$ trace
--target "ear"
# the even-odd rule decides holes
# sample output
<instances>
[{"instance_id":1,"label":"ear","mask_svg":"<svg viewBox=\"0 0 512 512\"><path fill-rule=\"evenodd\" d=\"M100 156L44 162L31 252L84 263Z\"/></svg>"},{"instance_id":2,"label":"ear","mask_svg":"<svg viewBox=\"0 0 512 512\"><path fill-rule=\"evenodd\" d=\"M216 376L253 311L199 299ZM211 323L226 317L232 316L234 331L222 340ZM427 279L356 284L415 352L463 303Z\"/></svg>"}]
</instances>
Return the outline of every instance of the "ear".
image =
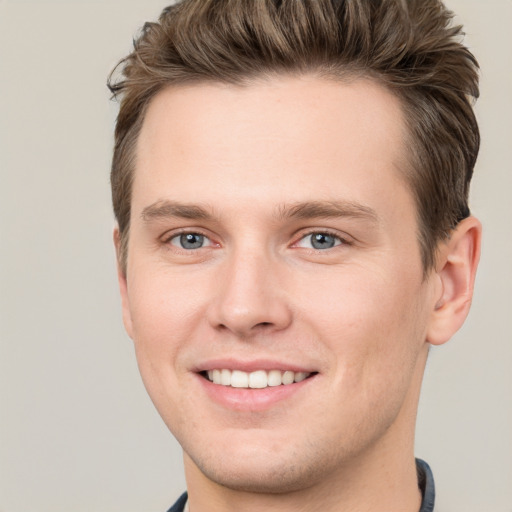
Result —
<instances>
[{"instance_id":1,"label":"ear","mask_svg":"<svg viewBox=\"0 0 512 512\"><path fill-rule=\"evenodd\" d=\"M113 239L116 251L117 273L122 305L122 315L125 328L130 338L133 338L132 334L133 330L128 290L127 276L122 264L121 251L121 238L118 226L116 225L113 232Z\"/></svg>"},{"instance_id":2,"label":"ear","mask_svg":"<svg viewBox=\"0 0 512 512\"><path fill-rule=\"evenodd\" d=\"M437 301L432 312L427 334L427 341L434 345L440 345L448 341L462 325L466 318L470 308L473 292L476 271L480 255L481 233L482 229L479 221L472 216L461 221L448 240L440 248L435 277L440 284Z\"/></svg>"}]
</instances>

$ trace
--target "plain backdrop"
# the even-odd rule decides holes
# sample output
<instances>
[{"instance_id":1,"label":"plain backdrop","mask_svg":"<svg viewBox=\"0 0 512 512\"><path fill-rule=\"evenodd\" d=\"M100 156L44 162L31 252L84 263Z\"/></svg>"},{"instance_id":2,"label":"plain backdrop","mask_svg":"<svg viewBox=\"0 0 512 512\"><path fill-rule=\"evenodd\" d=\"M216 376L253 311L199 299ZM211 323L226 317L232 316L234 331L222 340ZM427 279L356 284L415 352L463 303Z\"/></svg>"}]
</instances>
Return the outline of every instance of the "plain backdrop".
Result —
<instances>
[{"instance_id":1,"label":"plain backdrop","mask_svg":"<svg viewBox=\"0 0 512 512\"><path fill-rule=\"evenodd\" d=\"M105 82L111 67L130 50L133 37L144 21L154 19L168 2L159 0L0 0L0 257L0 512L125 512L166 510L185 488L180 449L156 413L140 382L131 342L122 329L111 235L114 220L110 208L109 170L116 105L110 101ZM466 27L467 41L482 65L481 98L476 107L482 131L482 146L472 190L471 208L484 224L484 246L472 312L464 327L448 345L431 350L419 412L416 454L431 463L437 483L438 512L512 512L512 253L512 0L450 0L447 4L455 10Z\"/></svg>"}]
</instances>

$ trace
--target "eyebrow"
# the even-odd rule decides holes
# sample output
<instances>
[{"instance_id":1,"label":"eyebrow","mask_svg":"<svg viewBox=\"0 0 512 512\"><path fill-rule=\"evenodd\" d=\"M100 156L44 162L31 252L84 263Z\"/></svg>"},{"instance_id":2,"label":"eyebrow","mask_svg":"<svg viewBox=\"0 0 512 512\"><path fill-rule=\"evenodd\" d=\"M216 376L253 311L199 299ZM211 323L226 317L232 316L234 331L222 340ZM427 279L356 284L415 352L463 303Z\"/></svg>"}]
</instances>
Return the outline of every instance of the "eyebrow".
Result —
<instances>
[{"instance_id":1,"label":"eyebrow","mask_svg":"<svg viewBox=\"0 0 512 512\"><path fill-rule=\"evenodd\" d=\"M375 210L363 204L344 200L340 201L310 201L279 205L276 210L276 218L280 220L303 220L317 218L353 218L367 220L377 224L379 218ZM196 204L167 200L160 200L144 208L140 217L147 222L154 220L170 218L177 218L193 220L211 220L215 217L211 208Z\"/></svg>"},{"instance_id":2,"label":"eyebrow","mask_svg":"<svg viewBox=\"0 0 512 512\"><path fill-rule=\"evenodd\" d=\"M375 210L368 206L354 202L341 200L339 201L312 201L295 203L290 205L281 205L278 209L278 217L282 219L295 219L330 218L351 218L367 220L377 224L379 218Z\"/></svg>"},{"instance_id":3,"label":"eyebrow","mask_svg":"<svg viewBox=\"0 0 512 512\"><path fill-rule=\"evenodd\" d=\"M142 219L147 222L154 220L169 218L174 218L207 220L212 218L213 214L204 207L199 205L166 200L161 200L144 208L141 214Z\"/></svg>"}]
</instances>

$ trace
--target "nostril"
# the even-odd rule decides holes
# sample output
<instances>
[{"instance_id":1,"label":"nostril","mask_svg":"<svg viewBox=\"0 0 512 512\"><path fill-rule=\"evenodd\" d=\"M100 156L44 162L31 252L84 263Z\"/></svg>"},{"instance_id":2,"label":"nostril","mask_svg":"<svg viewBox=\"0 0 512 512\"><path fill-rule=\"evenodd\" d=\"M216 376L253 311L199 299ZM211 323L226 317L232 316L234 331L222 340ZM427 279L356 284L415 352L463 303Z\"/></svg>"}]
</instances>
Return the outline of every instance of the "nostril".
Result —
<instances>
[{"instance_id":1,"label":"nostril","mask_svg":"<svg viewBox=\"0 0 512 512\"><path fill-rule=\"evenodd\" d=\"M273 329L275 328L275 324L272 322L261 322L256 324L249 330L253 333L264 332L269 332Z\"/></svg>"}]
</instances>

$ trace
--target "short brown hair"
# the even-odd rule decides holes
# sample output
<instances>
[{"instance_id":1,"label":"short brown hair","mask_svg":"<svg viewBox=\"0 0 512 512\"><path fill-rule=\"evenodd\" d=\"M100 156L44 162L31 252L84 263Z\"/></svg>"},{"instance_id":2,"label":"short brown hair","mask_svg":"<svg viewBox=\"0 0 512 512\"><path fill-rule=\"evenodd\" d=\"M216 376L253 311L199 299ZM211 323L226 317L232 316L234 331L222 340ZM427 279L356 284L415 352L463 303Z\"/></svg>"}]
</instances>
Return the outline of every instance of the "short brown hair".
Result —
<instances>
[{"instance_id":1,"label":"short brown hair","mask_svg":"<svg viewBox=\"0 0 512 512\"><path fill-rule=\"evenodd\" d=\"M359 76L372 78L390 90L401 100L410 136L407 142L409 166L405 176L417 203L420 248L425 272L434 266L438 242L448 237L459 221L469 215L468 201L469 185L479 147L479 131L471 104L478 96L478 63L461 41L461 27L451 27L452 13L438 0L182 0L164 9L158 22L146 23L134 44L134 50L115 67L121 70L121 78L109 77L109 86L114 96L121 98L115 133L115 143L111 174L113 204L121 239L121 265L125 271L130 222L131 192L135 162L135 146L149 102L160 90L169 85L211 81L243 85L255 78L275 75L315 73L332 78Z\"/></svg>"}]
</instances>

